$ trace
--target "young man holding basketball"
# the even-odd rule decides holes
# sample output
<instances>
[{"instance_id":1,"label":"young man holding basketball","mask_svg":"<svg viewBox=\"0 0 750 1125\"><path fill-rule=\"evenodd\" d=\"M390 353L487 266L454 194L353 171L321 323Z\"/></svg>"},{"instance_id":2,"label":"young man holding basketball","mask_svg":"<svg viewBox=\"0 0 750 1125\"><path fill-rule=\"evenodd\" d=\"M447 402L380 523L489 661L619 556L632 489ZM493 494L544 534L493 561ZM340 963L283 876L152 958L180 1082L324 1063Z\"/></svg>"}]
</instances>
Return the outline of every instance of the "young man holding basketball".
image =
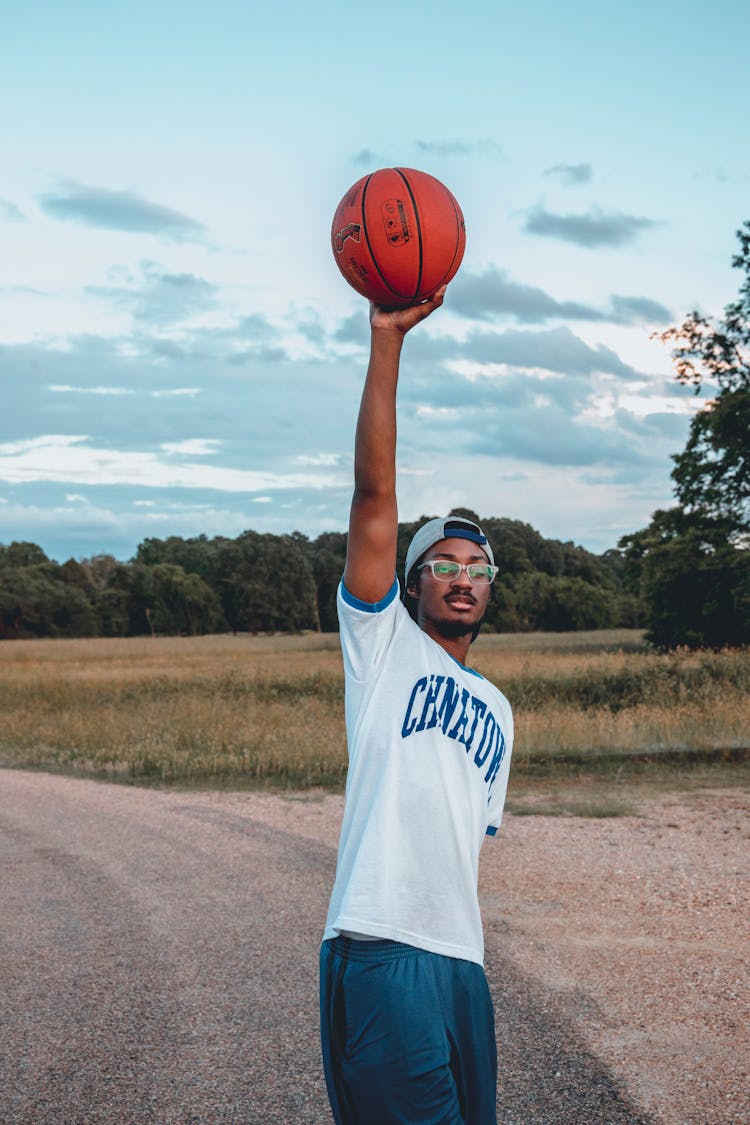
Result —
<instances>
[{"instance_id":1,"label":"young man holding basketball","mask_svg":"<svg viewBox=\"0 0 750 1125\"><path fill-rule=\"evenodd\" d=\"M406 333L443 303L444 287L429 302L393 312L371 305L371 354L356 431L355 476L346 565L338 602L345 675L349 771L336 877L321 952L321 1032L327 1086L336 1125L496 1125L496 1054L493 1011L483 967L483 937L477 897L478 855L485 832L494 835L502 817L512 741L512 717L505 696L466 664L467 653L484 616L496 572L491 547L477 524L456 517L432 520L417 531L406 557L405 590L415 608L416 622L399 599L395 571L397 536L396 471L396 394L401 350Z\"/></svg>"}]
</instances>

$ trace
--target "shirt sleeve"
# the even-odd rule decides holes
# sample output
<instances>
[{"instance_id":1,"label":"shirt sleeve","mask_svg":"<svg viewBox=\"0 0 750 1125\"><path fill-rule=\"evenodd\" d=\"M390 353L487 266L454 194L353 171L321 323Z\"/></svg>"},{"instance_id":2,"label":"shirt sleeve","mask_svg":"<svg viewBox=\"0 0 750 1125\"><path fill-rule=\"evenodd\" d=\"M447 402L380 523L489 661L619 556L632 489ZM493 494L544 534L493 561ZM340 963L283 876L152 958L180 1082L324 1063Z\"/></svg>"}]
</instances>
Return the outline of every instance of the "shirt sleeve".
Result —
<instances>
[{"instance_id":1,"label":"shirt sleeve","mask_svg":"<svg viewBox=\"0 0 750 1125\"><path fill-rule=\"evenodd\" d=\"M349 592L342 581L338 587L337 602L341 645L346 675L358 681L367 681L377 674L380 664L397 628L401 613L406 613L398 598L399 588L398 580L394 577L393 585L381 601L372 603L362 601Z\"/></svg>"}]
</instances>

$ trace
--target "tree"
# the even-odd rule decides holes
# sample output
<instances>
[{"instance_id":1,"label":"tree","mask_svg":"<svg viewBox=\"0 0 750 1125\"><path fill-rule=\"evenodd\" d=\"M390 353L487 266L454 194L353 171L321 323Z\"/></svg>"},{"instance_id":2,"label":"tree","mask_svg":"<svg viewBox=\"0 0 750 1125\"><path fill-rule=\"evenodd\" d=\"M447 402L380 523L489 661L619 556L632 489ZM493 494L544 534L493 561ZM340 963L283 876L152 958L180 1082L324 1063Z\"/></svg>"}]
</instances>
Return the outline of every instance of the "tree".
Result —
<instances>
[{"instance_id":1,"label":"tree","mask_svg":"<svg viewBox=\"0 0 750 1125\"><path fill-rule=\"evenodd\" d=\"M42 565L50 562L43 550L36 544L25 541L13 541L7 546L0 546L0 567L4 568L8 567L17 568Z\"/></svg>"},{"instance_id":2,"label":"tree","mask_svg":"<svg viewBox=\"0 0 750 1125\"><path fill-rule=\"evenodd\" d=\"M449 514L471 520L483 528L492 544L495 562L499 570L486 615L485 630L502 632L545 630L560 631L609 628L617 626L638 627L641 623L638 599L624 590L620 571L611 562L569 542L546 539L528 524L516 520L481 517L468 508L454 508ZM408 545L415 531L430 517L423 516L414 523L399 525L398 549L399 575Z\"/></svg>"},{"instance_id":3,"label":"tree","mask_svg":"<svg viewBox=\"0 0 750 1125\"><path fill-rule=\"evenodd\" d=\"M107 554L56 565L33 543L0 544L0 637L103 635L109 637L175 633L190 634L224 631L337 631L336 593L346 560L346 533L326 531L313 541L296 531L284 537L248 531L237 537L145 539L129 564ZM544 539L532 526L516 520L480 517L465 508L450 513L472 519L485 527L492 542L500 572L492 594L484 627L489 631L588 628L638 624L636 596L623 592L623 558L618 551L599 557L571 543ZM405 554L414 532L429 516L399 525L397 571L402 577Z\"/></svg>"},{"instance_id":4,"label":"tree","mask_svg":"<svg viewBox=\"0 0 750 1125\"><path fill-rule=\"evenodd\" d=\"M112 574L121 564L112 555L103 554L82 559L80 565L85 571L91 586L96 592L105 588Z\"/></svg>"},{"instance_id":5,"label":"tree","mask_svg":"<svg viewBox=\"0 0 750 1125\"><path fill-rule=\"evenodd\" d=\"M233 540L219 540L210 583L218 593L225 618L232 630L249 632L298 631L318 628L316 588L307 539L296 535L278 536L247 531Z\"/></svg>"},{"instance_id":6,"label":"tree","mask_svg":"<svg viewBox=\"0 0 750 1125\"><path fill-rule=\"evenodd\" d=\"M106 580L97 597L97 608L100 616L102 632L104 636L132 636L150 633L149 615L153 607L153 597L151 589L151 569L137 561L130 564L116 562L114 567L103 567L106 573Z\"/></svg>"},{"instance_id":7,"label":"tree","mask_svg":"<svg viewBox=\"0 0 750 1125\"><path fill-rule=\"evenodd\" d=\"M654 513L649 527L628 537L626 577L637 584L648 609L648 639L662 649L709 647L746 644L750 636L750 553L732 544L727 521L675 508Z\"/></svg>"},{"instance_id":8,"label":"tree","mask_svg":"<svg viewBox=\"0 0 750 1125\"><path fill-rule=\"evenodd\" d=\"M677 380L684 384L692 384L697 395L708 384L717 386L717 395L693 417L686 449L676 456L673 477L679 502L686 511L699 511L714 517L724 517L735 523L737 532L750 530L750 224L748 220L737 233L741 250L733 259L732 266L745 272L738 299L726 306L723 321L717 324L695 312L690 313L681 326L660 334L659 339L676 345L671 352Z\"/></svg>"},{"instance_id":9,"label":"tree","mask_svg":"<svg viewBox=\"0 0 750 1125\"><path fill-rule=\"evenodd\" d=\"M0 567L0 639L12 639L38 637L68 637L98 634L98 620L84 591L56 579L58 568L52 562L36 565ZM26 557L34 557L32 552Z\"/></svg>"},{"instance_id":10,"label":"tree","mask_svg":"<svg viewBox=\"0 0 750 1125\"><path fill-rule=\"evenodd\" d=\"M750 643L750 221L737 232L741 250L733 259L733 266L745 272L738 299L725 307L723 320L717 323L692 311L681 326L667 330L659 338L674 345L672 355L677 381L693 385L697 394L708 387L716 393L692 419L686 448L675 457L672 475L679 506L669 511L656 511L648 528L620 540L626 554L624 577L627 585L642 596L647 608L648 638L660 648L737 645Z\"/></svg>"},{"instance_id":11,"label":"tree","mask_svg":"<svg viewBox=\"0 0 750 1125\"><path fill-rule=\"evenodd\" d=\"M543 572L535 571L520 578L516 588L516 606L523 628L528 629L560 632L614 627L617 623L619 606L613 591L601 586L595 586L581 578L550 576Z\"/></svg>"},{"instance_id":12,"label":"tree","mask_svg":"<svg viewBox=\"0 0 750 1125\"><path fill-rule=\"evenodd\" d=\"M157 633L194 635L223 630L225 625L218 598L213 590L196 573L186 573L182 567L168 563L161 563L151 568L151 588L153 599L153 626Z\"/></svg>"},{"instance_id":13,"label":"tree","mask_svg":"<svg viewBox=\"0 0 750 1125\"><path fill-rule=\"evenodd\" d=\"M187 540L177 536L171 536L165 540L147 538L137 548L136 560L149 566L166 563L181 567L185 572L196 574L205 581L210 582L214 558L216 553L218 540L208 540L204 534Z\"/></svg>"},{"instance_id":14,"label":"tree","mask_svg":"<svg viewBox=\"0 0 750 1125\"><path fill-rule=\"evenodd\" d=\"M338 632L338 619L336 605L337 588L344 571L346 552L346 536L342 533L322 533L310 546L310 555L317 595L317 611L320 630L324 632Z\"/></svg>"}]
</instances>

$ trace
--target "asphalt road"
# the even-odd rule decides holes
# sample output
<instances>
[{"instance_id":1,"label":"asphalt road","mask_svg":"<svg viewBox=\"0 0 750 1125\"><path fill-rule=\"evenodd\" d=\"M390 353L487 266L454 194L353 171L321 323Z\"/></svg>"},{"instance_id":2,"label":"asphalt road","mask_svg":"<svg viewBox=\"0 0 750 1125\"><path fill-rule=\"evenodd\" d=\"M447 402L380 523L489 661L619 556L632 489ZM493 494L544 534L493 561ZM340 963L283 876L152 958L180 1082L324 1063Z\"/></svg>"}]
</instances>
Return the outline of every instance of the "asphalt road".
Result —
<instances>
[{"instance_id":1,"label":"asphalt road","mask_svg":"<svg viewBox=\"0 0 750 1125\"><path fill-rule=\"evenodd\" d=\"M0 770L0 1124L5 1125L95 1125L99 1123L326 1125L330 1120L319 1058L317 1020L317 953L335 865L334 847L253 818L249 804L198 793L169 794L20 771ZM487 924L487 966L495 1002L500 1063L499 1121L506 1125L647 1125L610 1074L576 1040L573 1015L503 956L503 923Z\"/></svg>"}]
</instances>

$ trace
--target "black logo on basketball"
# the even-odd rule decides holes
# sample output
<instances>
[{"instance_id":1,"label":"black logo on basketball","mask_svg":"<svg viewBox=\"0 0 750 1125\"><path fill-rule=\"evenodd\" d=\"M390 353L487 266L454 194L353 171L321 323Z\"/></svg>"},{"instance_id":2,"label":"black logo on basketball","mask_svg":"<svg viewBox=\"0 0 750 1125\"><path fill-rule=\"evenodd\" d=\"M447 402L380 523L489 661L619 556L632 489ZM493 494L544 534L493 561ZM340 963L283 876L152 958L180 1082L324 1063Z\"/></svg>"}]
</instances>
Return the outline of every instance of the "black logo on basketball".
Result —
<instances>
[{"instance_id":1,"label":"black logo on basketball","mask_svg":"<svg viewBox=\"0 0 750 1125\"><path fill-rule=\"evenodd\" d=\"M349 223L334 235L334 245L337 252L342 253L347 239L352 238L356 243L360 242L361 225L354 223Z\"/></svg>"},{"instance_id":2,"label":"black logo on basketball","mask_svg":"<svg viewBox=\"0 0 750 1125\"><path fill-rule=\"evenodd\" d=\"M381 215L383 220L388 241L394 247L405 245L411 238L404 204L402 200L396 199L388 199L381 204Z\"/></svg>"}]
</instances>

